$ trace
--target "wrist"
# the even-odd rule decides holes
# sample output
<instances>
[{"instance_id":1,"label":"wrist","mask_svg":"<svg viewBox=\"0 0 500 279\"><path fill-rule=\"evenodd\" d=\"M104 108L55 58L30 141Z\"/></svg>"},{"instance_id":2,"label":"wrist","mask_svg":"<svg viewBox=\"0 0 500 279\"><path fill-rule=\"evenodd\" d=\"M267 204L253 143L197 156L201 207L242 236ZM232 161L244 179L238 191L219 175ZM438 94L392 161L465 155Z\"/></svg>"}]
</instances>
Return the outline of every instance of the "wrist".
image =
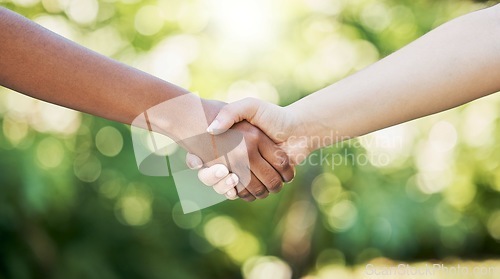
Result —
<instances>
[{"instance_id":1,"label":"wrist","mask_svg":"<svg viewBox=\"0 0 500 279\"><path fill-rule=\"evenodd\" d=\"M308 149L309 153L313 151L320 147L318 146L312 145L312 138L315 137L317 128L315 127L318 124L316 120L310 118L310 113L307 107L302 106L302 104L298 101L287 106L283 108L285 110L285 114L290 121L292 128L290 132L290 138L297 142L301 142Z\"/></svg>"},{"instance_id":2,"label":"wrist","mask_svg":"<svg viewBox=\"0 0 500 279\"><path fill-rule=\"evenodd\" d=\"M149 109L145 113L146 117L151 129L156 132L163 134L177 141L205 133L208 125L215 117L224 103L210 100L203 99L193 94L185 94L161 103Z\"/></svg>"},{"instance_id":3,"label":"wrist","mask_svg":"<svg viewBox=\"0 0 500 279\"><path fill-rule=\"evenodd\" d=\"M296 149L300 150L301 156L305 158L308 155L318 149L331 145L340 140L342 140L336 128L337 124L333 117L325 117L322 112L310 109L316 107L306 99L302 99L284 108L289 119L291 119L293 129L288 140L288 144L296 146Z\"/></svg>"},{"instance_id":4,"label":"wrist","mask_svg":"<svg viewBox=\"0 0 500 279\"><path fill-rule=\"evenodd\" d=\"M306 121L306 116L303 109L295 103L282 108L287 124L281 137L283 139L281 145L288 155L292 164L297 165L307 158L308 156L315 149L311 145L311 138L309 128Z\"/></svg>"}]
</instances>

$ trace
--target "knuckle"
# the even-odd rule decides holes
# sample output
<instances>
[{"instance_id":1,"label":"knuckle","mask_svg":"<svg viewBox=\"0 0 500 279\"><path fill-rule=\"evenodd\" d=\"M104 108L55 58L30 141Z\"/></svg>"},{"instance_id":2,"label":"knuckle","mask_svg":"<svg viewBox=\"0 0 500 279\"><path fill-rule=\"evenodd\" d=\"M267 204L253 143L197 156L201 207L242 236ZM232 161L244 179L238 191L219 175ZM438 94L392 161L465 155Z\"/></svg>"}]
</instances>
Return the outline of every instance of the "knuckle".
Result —
<instances>
[{"instance_id":1,"label":"knuckle","mask_svg":"<svg viewBox=\"0 0 500 279\"><path fill-rule=\"evenodd\" d=\"M198 178L204 185L208 186L212 186L207 179L207 178L204 173L203 169L199 171L198 172Z\"/></svg>"},{"instance_id":2,"label":"knuckle","mask_svg":"<svg viewBox=\"0 0 500 279\"><path fill-rule=\"evenodd\" d=\"M220 114L227 115L231 113L231 109L230 105L226 105L224 106L220 109L219 114L220 116Z\"/></svg>"},{"instance_id":3,"label":"knuckle","mask_svg":"<svg viewBox=\"0 0 500 279\"><path fill-rule=\"evenodd\" d=\"M250 197L242 198L241 199L247 202L253 202L255 199L255 197L251 196Z\"/></svg>"},{"instance_id":4,"label":"knuckle","mask_svg":"<svg viewBox=\"0 0 500 279\"><path fill-rule=\"evenodd\" d=\"M258 198L264 198L266 197L268 193L267 188L263 187L260 187L254 190L255 197L256 196Z\"/></svg>"},{"instance_id":5,"label":"knuckle","mask_svg":"<svg viewBox=\"0 0 500 279\"><path fill-rule=\"evenodd\" d=\"M225 194L225 190L224 192L225 189L223 187L215 186L214 189L216 193L221 194Z\"/></svg>"},{"instance_id":6,"label":"knuckle","mask_svg":"<svg viewBox=\"0 0 500 279\"><path fill-rule=\"evenodd\" d=\"M254 198L252 194L246 190L245 190L238 192L238 197L239 197L244 200L249 201L249 200Z\"/></svg>"},{"instance_id":7,"label":"knuckle","mask_svg":"<svg viewBox=\"0 0 500 279\"><path fill-rule=\"evenodd\" d=\"M288 157L286 156L280 156L275 164L275 165L279 171L285 171L290 169L290 162Z\"/></svg>"},{"instance_id":8,"label":"knuckle","mask_svg":"<svg viewBox=\"0 0 500 279\"><path fill-rule=\"evenodd\" d=\"M283 185L281 179L277 178L273 178L270 182L268 186L269 191L275 193L280 191Z\"/></svg>"},{"instance_id":9,"label":"knuckle","mask_svg":"<svg viewBox=\"0 0 500 279\"><path fill-rule=\"evenodd\" d=\"M276 156L277 158L273 163L273 165L277 172L279 172L282 177L284 182L289 182L294 178L295 174L294 170L291 164L290 165L290 160L288 156L280 154Z\"/></svg>"},{"instance_id":10,"label":"knuckle","mask_svg":"<svg viewBox=\"0 0 500 279\"><path fill-rule=\"evenodd\" d=\"M260 138L260 132L258 129L254 128L248 130L245 137L245 141L247 141L252 144L258 142Z\"/></svg>"},{"instance_id":11,"label":"knuckle","mask_svg":"<svg viewBox=\"0 0 500 279\"><path fill-rule=\"evenodd\" d=\"M253 97L246 97L243 99L243 103L244 102L252 104L255 104L259 102L259 99L257 99Z\"/></svg>"},{"instance_id":12,"label":"knuckle","mask_svg":"<svg viewBox=\"0 0 500 279\"><path fill-rule=\"evenodd\" d=\"M282 178L279 172L276 171L273 167L269 166L269 168L264 168L259 170L260 174L261 175L262 175L263 180L262 180L264 188L270 192L272 192L279 191L281 187L282 183ZM262 187L263 186L258 186L254 189L258 189Z\"/></svg>"}]
</instances>

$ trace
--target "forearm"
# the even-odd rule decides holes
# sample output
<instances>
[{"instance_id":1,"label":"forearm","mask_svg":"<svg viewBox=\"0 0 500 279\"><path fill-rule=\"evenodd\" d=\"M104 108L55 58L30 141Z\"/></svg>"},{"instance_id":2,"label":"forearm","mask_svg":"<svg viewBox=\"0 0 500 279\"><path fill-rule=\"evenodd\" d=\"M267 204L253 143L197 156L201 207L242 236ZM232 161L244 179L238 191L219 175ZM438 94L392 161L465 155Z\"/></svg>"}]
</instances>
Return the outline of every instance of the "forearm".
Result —
<instances>
[{"instance_id":1,"label":"forearm","mask_svg":"<svg viewBox=\"0 0 500 279\"><path fill-rule=\"evenodd\" d=\"M6 9L0 8L0 85L39 99L112 120L130 124L135 117L150 108L160 103L188 93L187 91L148 74L103 56L76 44ZM179 107L176 113L165 111L162 125L170 127L181 119L189 126L189 118L178 112L185 108L185 114L189 113L188 106L184 108ZM200 103L197 97L193 96L192 101ZM202 122L193 117L193 121ZM200 127L200 132L205 130Z\"/></svg>"},{"instance_id":2,"label":"forearm","mask_svg":"<svg viewBox=\"0 0 500 279\"><path fill-rule=\"evenodd\" d=\"M323 146L334 143L337 139L330 139L331 135L342 137L356 137L380 129L451 108L500 90L500 5L492 8L473 13L454 20L434 30L411 44L369 67L331 86L321 90L293 104L288 108L297 114L303 128L299 129L304 136L319 136L325 139ZM312 149L323 147L315 145Z\"/></svg>"}]
</instances>

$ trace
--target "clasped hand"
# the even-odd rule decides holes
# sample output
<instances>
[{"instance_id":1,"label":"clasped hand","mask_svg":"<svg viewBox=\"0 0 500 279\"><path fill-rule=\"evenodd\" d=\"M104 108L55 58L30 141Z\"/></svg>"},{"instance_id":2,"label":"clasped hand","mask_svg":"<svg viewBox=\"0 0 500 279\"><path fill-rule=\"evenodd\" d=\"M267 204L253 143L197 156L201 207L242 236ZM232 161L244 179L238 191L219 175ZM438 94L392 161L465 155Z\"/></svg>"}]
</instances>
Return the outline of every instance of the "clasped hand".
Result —
<instances>
[{"instance_id":1,"label":"clasped hand","mask_svg":"<svg viewBox=\"0 0 500 279\"><path fill-rule=\"evenodd\" d=\"M204 165L202 159L189 152L186 158L187 165L192 169L198 170L198 177L205 185L210 186L219 194L224 194L227 198L232 199L239 197L247 201L251 201L267 197L269 193L275 193L280 191L282 187L282 182L289 182L294 176L293 167L305 159L311 150L307 137L300 137L302 128L298 120L300 115L294 113L289 107L281 107L253 98L248 98L224 106L210 125L207 130L211 135L222 135L230 128L243 132L248 151L252 175L250 183L245 187L239 180L238 171L233 169L229 170L227 165L219 163L209 166Z\"/></svg>"}]
</instances>

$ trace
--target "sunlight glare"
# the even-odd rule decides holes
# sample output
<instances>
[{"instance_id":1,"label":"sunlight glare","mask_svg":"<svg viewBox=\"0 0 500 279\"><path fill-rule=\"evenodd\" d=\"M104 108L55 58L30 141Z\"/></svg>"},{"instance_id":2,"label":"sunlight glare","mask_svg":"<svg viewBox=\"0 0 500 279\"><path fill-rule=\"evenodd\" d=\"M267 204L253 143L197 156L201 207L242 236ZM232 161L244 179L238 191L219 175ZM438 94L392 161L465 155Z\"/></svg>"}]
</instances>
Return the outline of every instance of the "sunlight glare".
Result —
<instances>
[{"instance_id":1,"label":"sunlight glare","mask_svg":"<svg viewBox=\"0 0 500 279\"><path fill-rule=\"evenodd\" d=\"M259 0L244 0L240 1L222 0L212 0L213 6L212 14L216 29L224 39L243 46L260 46L270 42L275 35L276 27L275 17L272 8L271 1Z\"/></svg>"}]
</instances>

